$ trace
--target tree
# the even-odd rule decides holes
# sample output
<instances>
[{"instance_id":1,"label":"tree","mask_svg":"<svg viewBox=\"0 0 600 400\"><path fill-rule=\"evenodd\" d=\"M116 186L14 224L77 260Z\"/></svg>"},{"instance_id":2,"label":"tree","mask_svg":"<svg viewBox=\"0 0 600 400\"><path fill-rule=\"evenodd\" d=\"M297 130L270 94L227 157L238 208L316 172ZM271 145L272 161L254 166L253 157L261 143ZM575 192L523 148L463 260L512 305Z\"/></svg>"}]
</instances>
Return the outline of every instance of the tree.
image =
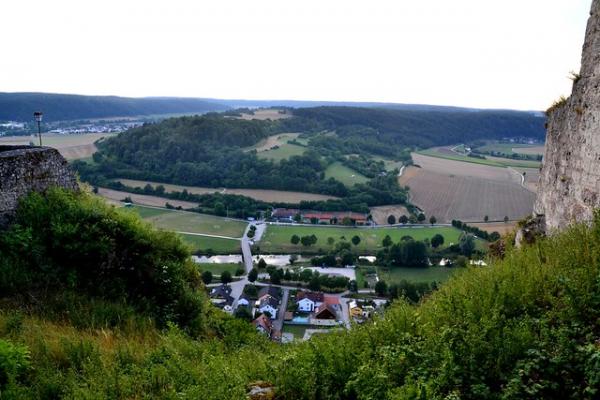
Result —
<instances>
[{"instance_id":1,"label":"tree","mask_svg":"<svg viewBox=\"0 0 600 400\"><path fill-rule=\"evenodd\" d=\"M292 265L298 260L298 256L294 254L290 255L289 261L290 265Z\"/></svg>"},{"instance_id":2,"label":"tree","mask_svg":"<svg viewBox=\"0 0 600 400\"><path fill-rule=\"evenodd\" d=\"M204 271L201 276L202 281L207 285L211 283L213 279L213 275L211 271Z\"/></svg>"},{"instance_id":3,"label":"tree","mask_svg":"<svg viewBox=\"0 0 600 400\"><path fill-rule=\"evenodd\" d=\"M230 272L229 271L226 271L222 272L220 277L223 284L227 284L231 282L232 282L232 276Z\"/></svg>"},{"instance_id":4,"label":"tree","mask_svg":"<svg viewBox=\"0 0 600 400\"><path fill-rule=\"evenodd\" d=\"M424 213L419 213L417 217L417 221L420 223L422 223L426 218Z\"/></svg>"},{"instance_id":5,"label":"tree","mask_svg":"<svg viewBox=\"0 0 600 400\"><path fill-rule=\"evenodd\" d=\"M388 235L386 235L383 240L382 243L383 247L387 248L393 244L393 242L390 236Z\"/></svg>"},{"instance_id":6,"label":"tree","mask_svg":"<svg viewBox=\"0 0 600 400\"><path fill-rule=\"evenodd\" d=\"M252 268L250 272L248 274L248 281L253 283L254 282L257 280L258 276L258 271L256 268Z\"/></svg>"},{"instance_id":7,"label":"tree","mask_svg":"<svg viewBox=\"0 0 600 400\"><path fill-rule=\"evenodd\" d=\"M263 269L267 267L267 265L266 261L262 258L260 258L258 262L258 267L259 269Z\"/></svg>"},{"instance_id":8,"label":"tree","mask_svg":"<svg viewBox=\"0 0 600 400\"><path fill-rule=\"evenodd\" d=\"M356 236L353 236L351 240L354 245L357 246L360 244L361 240L361 239L358 235L354 235Z\"/></svg>"},{"instance_id":9,"label":"tree","mask_svg":"<svg viewBox=\"0 0 600 400\"><path fill-rule=\"evenodd\" d=\"M349 291L354 292L358 292L358 286L356 280L350 280L347 287Z\"/></svg>"},{"instance_id":10,"label":"tree","mask_svg":"<svg viewBox=\"0 0 600 400\"><path fill-rule=\"evenodd\" d=\"M313 291L317 291L320 290L321 286L320 279L319 275L315 274L314 273L312 277L310 280L309 285L309 289Z\"/></svg>"},{"instance_id":11,"label":"tree","mask_svg":"<svg viewBox=\"0 0 600 400\"><path fill-rule=\"evenodd\" d=\"M475 249L475 241L472 235L463 235L461 238L459 245L461 253L469 258Z\"/></svg>"},{"instance_id":12,"label":"tree","mask_svg":"<svg viewBox=\"0 0 600 400\"><path fill-rule=\"evenodd\" d=\"M508 215L507 217L506 215L504 218L504 223L508 223L509 219Z\"/></svg>"},{"instance_id":13,"label":"tree","mask_svg":"<svg viewBox=\"0 0 600 400\"><path fill-rule=\"evenodd\" d=\"M488 223L487 222L489 221L489 217L490 216L486 215L484 217L484 222Z\"/></svg>"},{"instance_id":14,"label":"tree","mask_svg":"<svg viewBox=\"0 0 600 400\"><path fill-rule=\"evenodd\" d=\"M281 284L281 281L283 277L283 273L282 270L276 269L275 270L271 272L269 276L270 278L270 282L277 285Z\"/></svg>"},{"instance_id":15,"label":"tree","mask_svg":"<svg viewBox=\"0 0 600 400\"><path fill-rule=\"evenodd\" d=\"M295 214L293 220L294 218L294 221L298 223L302 221L302 217L300 213L296 213L298 214Z\"/></svg>"},{"instance_id":16,"label":"tree","mask_svg":"<svg viewBox=\"0 0 600 400\"><path fill-rule=\"evenodd\" d=\"M405 215L401 215L399 218L399 222L403 224L405 224L409 222L409 218Z\"/></svg>"},{"instance_id":17,"label":"tree","mask_svg":"<svg viewBox=\"0 0 600 400\"><path fill-rule=\"evenodd\" d=\"M327 240L328 245L332 246L335 242L335 239L332 237L328 237Z\"/></svg>"},{"instance_id":18,"label":"tree","mask_svg":"<svg viewBox=\"0 0 600 400\"><path fill-rule=\"evenodd\" d=\"M408 222L412 223L410 224L415 224L417 221L417 217L413 216L415 215L410 215Z\"/></svg>"},{"instance_id":19,"label":"tree","mask_svg":"<svg viewBox=\"0 0 600 400\"><path fill-rule=\"evenodd\" d=\"M297 245L300 241L300 237L298 235L294 234L291 238L290 241L292 244Z\"/></svg>"},{"instance_id":20,"label":"tree","mask_svg":"<svg viewBox=\"0 0 600 400\"><path fill-rule=\"evenodd\" d=\"M374 288L377 295L381 296L385 296L387 293L387 284L385 281L381 280L380 280L375 284L375 288Z\"/></svg>"},{"instance_id":21,"label":"tree","mask_svg":"<svg viewBox=\"0 0 600 400\"><path fill-rule=\"evenodd\" d=\"M252 319L252 314L250 310L246 307L242 306L239 306L234 313L235 317L249 321L253 320Z\"/></svg>"},{"instance_id":22,"label":"tree","mask_svg":"<svg viewBox=\"0 0 600 400\"><path fill-rule=\"evenodd\" d=\"M250 230L248 231L246 236L251 239L252 238L255 236L255 230Z\"/></svg>"},{"instance_id":23,"label":"tree","mask_svg":"<svg viewBox=\"0 0 600 400\"><path fill-rule=\"evenodd\" d=\"M226 209L223 203L219 202L217 202L214 206L214 213L219 216L225 216L226 214Z\"/></svg>"},{"instance_id":24,"label":"tree","mask_svg":"<svg viewBox=\"0 0 600 400\"><path fill-rule=\"evenodd\" d=\"M437 248L438 247L444 243L444 238L441 234L437 234L433 236L431 240L431 245L433 248Z\"/></svg>"},{"instance_id":25,"label":"tree","mask_svg":"<svg viewBox=\"0 0 600 400\"><path fill-rule=\"evenodd\" d=\"M429 220L430 224L432 225L436 224L437 220L435 216L431 216Z\"/></svg>"},{"instance_id":26,"label":"tree","mask_svg":"<svg viewBox=\"0 0 600 400\"><path fill-rule=\"evenodd\" d=\"M396 217L393 215L389 215L387 219L388 224L392 225L396 223Z\"/></svg>"}]
</instances>

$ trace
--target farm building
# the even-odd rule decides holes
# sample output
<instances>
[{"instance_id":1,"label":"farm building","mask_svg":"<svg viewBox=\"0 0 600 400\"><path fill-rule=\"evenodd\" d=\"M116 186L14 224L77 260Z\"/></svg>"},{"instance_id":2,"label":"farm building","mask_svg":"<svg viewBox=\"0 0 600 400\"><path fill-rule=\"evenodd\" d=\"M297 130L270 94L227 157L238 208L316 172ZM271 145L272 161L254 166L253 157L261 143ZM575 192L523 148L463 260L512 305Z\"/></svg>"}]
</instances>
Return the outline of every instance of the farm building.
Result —
<instances>
[{"instance_id":1,"label":"farm building","mask_svg":"<svg viewBox=\"0 0 600 400\"><path fill-rule=\"evenodd\" d=\"M329 224L334 225L339 224L366 225L369 223L367 214L358 213L349 211L322 211L306 210L292 209L278 208L273 210L272 214L272 218L279 222L293 222L296 215L300 215L301 222L305 223L322 224Z\"/></svg>"}]
</instances>

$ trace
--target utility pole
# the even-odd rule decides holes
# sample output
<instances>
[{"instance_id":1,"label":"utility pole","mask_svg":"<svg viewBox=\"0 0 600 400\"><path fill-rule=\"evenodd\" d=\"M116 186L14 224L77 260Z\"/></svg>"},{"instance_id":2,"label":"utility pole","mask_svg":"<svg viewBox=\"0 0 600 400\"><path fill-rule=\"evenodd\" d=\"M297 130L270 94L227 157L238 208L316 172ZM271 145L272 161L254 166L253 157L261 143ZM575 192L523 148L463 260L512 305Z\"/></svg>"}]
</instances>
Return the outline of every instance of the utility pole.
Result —
<instances>
[{"instance_id":1,"label":"utility pole","mask_svg":"<svg viewBox=\"0 0 600 400\"><path fill-rule=\"evenodd\" d=\"M33 115L34 115L34 119L36 120L38 128L39 146L42 146L41 127L41 123L43 115L43 113L39 111L35 111Z\"/></svg>"}]
</instances>

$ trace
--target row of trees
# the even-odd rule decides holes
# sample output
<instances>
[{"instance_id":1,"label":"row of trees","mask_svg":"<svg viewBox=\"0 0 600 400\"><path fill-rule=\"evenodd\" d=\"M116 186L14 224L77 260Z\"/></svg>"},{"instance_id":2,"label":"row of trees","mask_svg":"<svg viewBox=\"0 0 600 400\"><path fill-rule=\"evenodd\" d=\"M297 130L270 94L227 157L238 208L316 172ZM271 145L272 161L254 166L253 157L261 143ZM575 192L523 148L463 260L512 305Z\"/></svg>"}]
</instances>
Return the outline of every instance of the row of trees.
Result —
<instances>
[{"instance_id":1,"label":"row of trees","mask_svg":"<svg viewBox=\"0 0 600 400\"><path fill-rule=\"evenodd\" d=\"M418 223L423 223L426 219L425 213L418 213L416 216L412 214L408 216L404 215L399 216L397 220L394 215L389 215L387 219L388 224L392 225L397 223L405 224L409 223L413 224ZM429 218L429 223L433 225L437 223L437 219L434 215Z\"/></svg>"}]
</instances>

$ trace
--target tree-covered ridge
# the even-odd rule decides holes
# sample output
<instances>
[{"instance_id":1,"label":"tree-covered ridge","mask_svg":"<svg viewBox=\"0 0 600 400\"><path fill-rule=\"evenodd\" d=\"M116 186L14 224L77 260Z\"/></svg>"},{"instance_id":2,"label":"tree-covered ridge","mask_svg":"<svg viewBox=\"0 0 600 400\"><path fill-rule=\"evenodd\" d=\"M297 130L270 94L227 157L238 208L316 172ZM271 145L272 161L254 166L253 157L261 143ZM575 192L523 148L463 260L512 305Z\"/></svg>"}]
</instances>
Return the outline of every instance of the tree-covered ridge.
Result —
<instances>
[{"instance_id":1,"label":"tree-covered ridge","mask_svg":"<svg viewBox=\"0 0 600 400\"><path fill-rule=\"evenodd\" d=\"M90 96L46 93L0 93L0 121L6 120L19 121L31 121L33 111L39 110L44 112L44 121L57 121L87 119L153 115L179 113L201 113L228 110L229 106L203 99L158 97L152 98L131 98L112 96Z\"/></svg>"},{"instance_id":2,"label":"tree-covered ridge","mask_svg":"<svg viewBox=\"0 0 600 400\"><path fill-rule=\"evenodd\" d=\"M543 140L545 136L544 119L530 112L496 110L458 111L402 110L375 108L345 107L316 107L293 110L295 116L308 120L319 121L324 129L335 130L339 137L360 141L366 136L376 136L378 142L397 145L422 148L467 142L478 139L499 139L507 137L528 137Z\"/></svg>"}]
</instances>

